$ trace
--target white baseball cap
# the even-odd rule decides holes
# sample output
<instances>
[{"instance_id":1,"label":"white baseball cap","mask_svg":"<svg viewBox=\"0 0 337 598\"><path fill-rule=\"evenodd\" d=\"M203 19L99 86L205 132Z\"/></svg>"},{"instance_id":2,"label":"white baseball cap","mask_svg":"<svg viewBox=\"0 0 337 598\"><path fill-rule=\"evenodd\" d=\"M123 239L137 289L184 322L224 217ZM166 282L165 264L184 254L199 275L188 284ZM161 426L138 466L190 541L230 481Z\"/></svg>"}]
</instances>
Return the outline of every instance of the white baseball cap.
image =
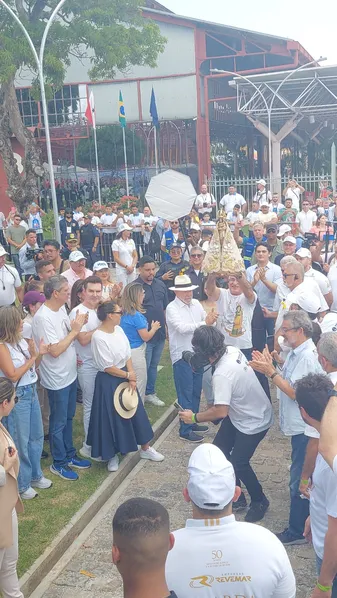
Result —
<instances>
[{"instance_id":1,"label":"white baseball cap","mask_svg":"<svg viewBox=\"0 0 337 598\"><path fill-rule=\"evenodd\" d=\"M7 251L6 251L2 245L0 245L0 257L3 257L5 255L9 255Z\"/></svg>"},{"instance_id":2,"label":"white baseball cap","mask_svg":"<svg viewBox=\"0 0 337 598\"><path fill-rule=\"evenodd\" d=\"M194 230L199 231L201 230L199 225L196 223L191 223L190 228L190 230Z\"/></svg>"},{"instance_id":3,"label":"white baseball cap","mask_svg":"<svg viewBox=\"0 0 337 598\"><path fill-rule=\"evenodd\" d=\"M261 180L258 180L256 184L258 184L256 185L260 184L264 186L266 186L267 183L266 182L264 179L259 179Z\"/></svg>"},{"instance_id":4,"label":"white baseball cap","mask_svg":"<svg viewBox=\"0 0 337 598\"><path fill-rule=\"evenodd\" d=\"M194 450L190 458L188 466L189 479L187 485L187 490L192 501L197 507L217 511L224 509L233 499L235 491L236 479L233 466L226 458L222 451L213 444L208 443L199 446Z\"/></svg>"},{"instance_id":5,"label":"white baseball cap","mask_svg":"<svg viewBox=\"0 0 337 598\"><path fill-rule=\"evenodd\" d=\"M293 243L291 244L296 244L296 238L293 236L290 235L284 238L286 239L283 240L283 244L285 242Z\"/></svg>"},{"instance_id":6,"label":"white baseball cap","mask_svg":"<svg viewBox=\"0 0 337 598\"><path fill-rule=\"evenodd\" d=\"M288 295L287 299L287 303L292 304L296 304L300 306L300 308L307 312L315 314L319 312L321 305L319 298L313 294L308 295L308 291L304 292L304 291L299 293L293 292Z\"/></svg>"},{"instance_id":7,"label":"white baseball cap","mask_svg":"<svg viewBox=\"0 0 337 598\"><path fill-rule=\"evenodd\" d=\"M132 228L126 223L121 223L118 227L118 232L122 232L126 230L131 231L132 231Z\"/></svg>"},{"instance_id":8,"label":"white baseball cap","mask_svg":"<svg viewBox=\"0 0 337 598\"><path fill-rule=\"evenodd\" d=\"M304 257L310 258L312 257L311 254L310 250L307 248L303 248L303 247L296 251L295 255L296 255L302 258L306 258Z\"/></svg>"},{"instance_id":9,"label":"white baseball cap","mask_svg":"<svg viewBox=\"0 0 337 598\"><path fill-rule=\"evenodd\" d=\"M108 269L109 267L106 261L97 261L93 266L93 271L98 271L104 269Z\"/></svg>"},{"instance_id":10,"label":"white baseball cap","mask_svg":"<svg viewBox=\"0 0 337 598\"><path fill-rule=\"evenodd\" d=\"M72 252L71 252L68 259L69 259L69 262L77 262L83 259L86 260L86 259L82 252L77 250Z\"/></svg>"},{"instance_id":11,"label":"white baseball cap","mask_svg":"<svg viewBox=\"0 0 337 598\"><path fill-rule=\"evenodd\" d=\"M291 227L289 225L285 224L284 224L280 226L277 235L279 237L283 236L284 234L291 231Z\"/></svg>"}]
</instances>

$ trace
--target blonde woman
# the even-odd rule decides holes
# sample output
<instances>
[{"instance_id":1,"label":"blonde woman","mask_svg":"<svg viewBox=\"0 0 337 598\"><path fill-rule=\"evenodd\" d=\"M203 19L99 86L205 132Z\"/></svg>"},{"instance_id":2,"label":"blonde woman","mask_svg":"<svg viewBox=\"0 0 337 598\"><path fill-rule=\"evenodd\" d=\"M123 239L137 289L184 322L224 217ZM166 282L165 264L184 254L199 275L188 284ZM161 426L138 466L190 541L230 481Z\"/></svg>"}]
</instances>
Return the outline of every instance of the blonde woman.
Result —
<instances>
[{"instance_id":1,"label":"blonde woman","mask_svg":"<svg viewBox=\"0 0 337 598\"><path fill-rule=\"evenodd\" d=\"M121 305L123 312L121 320L121 327L128 339L131 347L131 359L137 378L137 387L142 400L144 403L147 378L147 370L145 354L146 347L146 343L152 339L157 330L161 327L160 322L156 321L152 321L150 330L148 330L148 323L144 315L145 311L142 307L145 294L142 284L135 282L126 286L123 293L121 301Z\"/></svg>"},{"instance_id":2,"label":"blonde woman","mask_svg":"<svg viewBox=\"0 0 337 598\"><path fill-rule=\"evenodd\" d=\"M113 283L110 279L110 273L108 265L106 261L97 261L93 266L93 273L101 279L102 283L102 300L104 301L117 299L120 295L123 287L123 282Z\"/></svg>"},{"instance_id":3,"label":"blonde woman","mask_svg":"<svg viewBox=\"0 0 337 598\"><path fill-rule=\"evenodd\" d=\"M18 557L18 530L17 513L23 512L23 507L18 490L17 478L19 469L19 462L18 453L13 440L2 423L2 419L9 416L17 401L14 384L8 378L0 378L0 591L5 598L24 598L20 588L16 569Z\"/></svg>"},{"instance_id":4,"label":"blonde woman","mask_svg":"<svg viewBox=\"0 0 337 598\"><path fill-rule=\"evenodd\" d=\"M3 422L13 438L19 454L20 462L20 469L18 477L18 484L21 498L31 499L37 496L35 488L44 489L49 488L53 483L44 477L42 471L40 463L43 446L43 429L41 411L37 394L37 375L35 367L39 362L43 354L48 353L48 347L41 341L38 352L33 340L26 341L22 336L23 324L19 310L13 306L4 306L0 310L0 378L4 376L16 384L16 395L19 402Z\"/></svg>"}]
</instances>

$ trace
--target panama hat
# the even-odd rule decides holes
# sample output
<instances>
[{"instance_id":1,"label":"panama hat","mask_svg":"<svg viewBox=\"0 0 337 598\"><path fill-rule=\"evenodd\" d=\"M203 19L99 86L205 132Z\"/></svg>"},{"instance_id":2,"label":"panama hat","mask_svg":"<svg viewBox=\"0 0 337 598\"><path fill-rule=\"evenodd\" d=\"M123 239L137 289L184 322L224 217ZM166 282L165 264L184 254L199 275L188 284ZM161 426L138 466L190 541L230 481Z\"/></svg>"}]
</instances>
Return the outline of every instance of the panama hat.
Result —
<instances>
[{"instance_id":1,"label":"panama hat","mask_svg":"<svg viewBox=\"0 0 337 598\"><path fill-rule=\"evenodd\" d=\"M175 277L174 283L175 287L170 287L169 290L176 291L190 291L194 290L199 287L197 286L199 285L193 285L189 276L185 275L179 275Z\"/></svg>"},{"instance_id":2,"label":"panama hat","mask_svg":"<svg viewBox=\"0 0 337 598\"><path fill-rule=\"evenodd\" d=\"M118 385L114 393L114 406L118 414L124 419L129 419L133 417L137 410L139 400L137 391L131 392L128 382L124 382Z\"/></svg>"}]
</instances>

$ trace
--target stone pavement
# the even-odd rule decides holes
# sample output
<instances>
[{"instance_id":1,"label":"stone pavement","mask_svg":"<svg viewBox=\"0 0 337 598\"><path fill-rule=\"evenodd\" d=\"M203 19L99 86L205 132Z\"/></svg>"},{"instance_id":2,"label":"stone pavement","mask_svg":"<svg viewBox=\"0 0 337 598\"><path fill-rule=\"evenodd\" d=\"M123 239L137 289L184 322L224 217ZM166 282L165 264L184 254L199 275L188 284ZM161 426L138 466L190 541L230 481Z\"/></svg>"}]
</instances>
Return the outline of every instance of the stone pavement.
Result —
<instances>
[{"instance_id":1,"label":"stone pavement","mask_svg":"<svg viewBox=\"0 0 337 598\"><path fill-rule=\"evenodd\" d=\"M165 456L164 463L142 462L134 475L130 474L122 493L117 502L82 544L65 567L42 595L46 598L123 598L121 582L117 569L111 564L111 523L115 508L126 499L137 496L145 496L159 501L167 508L170 514L172 530L182 527L185 521L190 515L190 506L183 501L182 490L187 479L186 466L190 455L194 447L178 438L177 425L173 425L173 429L167 437L156 445ZM273 531L282 531L287 523L289 506L288 481L289 473L288 468L290 461L289 440L282 436L275 425L258 448L253 461L258 476L271 503L262 525ZM308 545L289 547L288 552L297 580L298 587L297 598L309 598L315 582L314 555L312 547ZM206 441L212 441L216 428L210 423L210 430L206 437Z\"/></svg>"}]
</instances>

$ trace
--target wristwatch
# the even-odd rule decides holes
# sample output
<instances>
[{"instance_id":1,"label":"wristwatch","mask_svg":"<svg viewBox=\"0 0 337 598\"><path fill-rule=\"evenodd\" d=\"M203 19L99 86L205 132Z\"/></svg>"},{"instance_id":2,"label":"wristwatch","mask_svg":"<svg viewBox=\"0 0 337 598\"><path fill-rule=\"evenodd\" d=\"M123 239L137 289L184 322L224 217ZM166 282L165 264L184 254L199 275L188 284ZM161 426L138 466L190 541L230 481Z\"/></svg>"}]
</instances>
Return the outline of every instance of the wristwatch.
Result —
<instances>
[{"instance_id":1,"label":"wristwatch","mask_svg":"<svg viewBox=\"0 0 337 598\"><path fill-rule=\"evenodd\" d=\"M279 375L277 371L276 371L270 376L270 380L272 380L278 375Z\"/></svg>"}]
</instances>

